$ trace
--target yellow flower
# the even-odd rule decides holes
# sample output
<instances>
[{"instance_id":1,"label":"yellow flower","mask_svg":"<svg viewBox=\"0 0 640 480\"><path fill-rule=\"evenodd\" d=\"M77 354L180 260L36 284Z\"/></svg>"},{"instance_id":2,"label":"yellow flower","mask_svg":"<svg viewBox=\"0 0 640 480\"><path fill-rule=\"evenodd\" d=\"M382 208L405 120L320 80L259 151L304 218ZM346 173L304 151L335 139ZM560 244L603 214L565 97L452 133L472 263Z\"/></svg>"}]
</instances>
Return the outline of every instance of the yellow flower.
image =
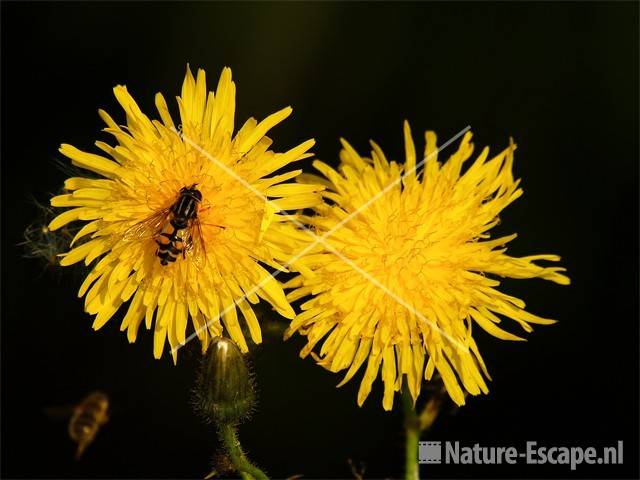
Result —
<instances>
[{"instance_id":1,"label":"yellow flower","mask_svg":"<svg viewBox=\"0 0 640 480\"><path fill-rule=\"evenodd\" d=\"M325 248L305 256L302 265L311 271L292 279L284 288L295 288L287 297L291 301L313 294L289 327L287 337L298 331L309 341L301 353L302 358L311 353L319 364L333 372L348 369L342 385L354 376L366 360L367 364L358 395L358 404L362 406L380 369L384 388L383 405L386 410L392 409L394 392L400 390L405 376L413 400L418 398L423 377L429 381L438 370L451 397L459 405L464 404L464 389L471 394L488 393L484 378L490 378L472 334L474 324L503 340L523 340L497 326L501 316L514 320L527 332L532 330L531 324L549 324L555 322L526 312L523 301L500 292L496 277L541 278L565 285L569 283L563 268L538 266L535 261L559 261L557 255L538 255L519 258L507 255L505 246L516 234L490 240L489 230L498 223L498 214L523 193L512 174L514 144L490 160L487 147L463 173L463 163L472 156L471 132L465 135L457 151L443 164L438 163L435 133L426 131L425 165L421 175L416 173L416 153L409 127L405 122L406 161L404 165L388 161L380 148L372 142L371 158L363 158L344 140L339 172L318 160L313 164L328 180L325 195L331 203L315 207L317 215L305 219L320 236L325 235ZM318 354L311 351L322 338L323 342Z\"/></svg>"},{"instance_id":2,"label":"yellow flower","mask_svg":"<svg viewBox=\"0 0 640 480\"><path fill-rule=\"evenodd\" d=\"M86 265L99 259L80 288L79 296L85 296L85 310L95 316L93 328L100 329L126 302L130 301L121 328L133 343L143 319L148 330L154 323L154 357L160 358L167 336L175 362L178 347L185 343L189 316L204 350L212 337L219 336L224 326L243 352L248 348L239 323L235 302L243 316L253 341L261 343L261 330L251 306L262 298L284 317L293 318L294 314L278 281L270 276L262 264L281 270L298 244L299 234L283 212L288 209L304 209L322 201L319 188L294 182L283 183L300 175L300 169L269 177L273 172L310 155L307 151L315 143L311 139L283 154L270 151L271 140L264 134L291 114L291 108L287 107L259 122L250 117L234 137L235 85L231 78L231 69L224 68L216 92L207 92L205 72L199 69L196 80L188 68L180 95L177 99L181 124L175 126L163 95L156 94L155 101L161 121L149 119L140 109L123 85L114 88L115 95L126 114L127 126L120 126L104 111L99 112L118 144L114 147L102 142L95 143L107 156L87 153L64 143L59 150L77 166L95 173L104 178L69 178L64 185L70 193L53 197L51 204L57 207L74 207L55 218L49 226L52 231L76 220L87 222L74 239L76 246L60 261L63 266L84 260ZM171 225L172 211L184 187L198 189L202 198L188 228L176 229ZM163 232L176 233L173 246L186 250L166 265L161 264L157 242L168 243L170 237L159 235Z\"/></svg>"}]
</instances>

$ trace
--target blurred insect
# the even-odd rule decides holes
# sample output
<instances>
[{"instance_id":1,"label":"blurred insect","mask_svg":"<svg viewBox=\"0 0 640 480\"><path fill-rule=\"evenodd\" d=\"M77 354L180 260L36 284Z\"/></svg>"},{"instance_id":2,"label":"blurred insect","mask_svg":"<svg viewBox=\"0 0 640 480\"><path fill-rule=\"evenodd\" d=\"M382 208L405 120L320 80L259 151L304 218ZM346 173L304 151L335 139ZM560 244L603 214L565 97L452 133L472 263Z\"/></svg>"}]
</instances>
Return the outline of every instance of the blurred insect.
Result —
<instances>
[{"instance_id":1,"label":"blurred insect","mask_svg":"<svg viewBox=\"0 0 640 480\"><path fill-rule=\"evenodd\" d=\"M197 215L201 208L202 194L197 188L197 183L187 187L182 187L172 205L151 215L142 221L134 225L125 232L124 237L125 241L135 239L154 238L157 245L156 254L160 260L161 265L165 266L176 261L181 253L184 259L188 253L192 258L197 267L201 267L206 260L205 244L202 233L202 225ZM224 230L224 226L214 225Z\"/></svg>"},{"instance_id":2,"label":"blurred insect","mask_svg":"<svg viewBox=\"0 0 640 480\"><path fill-rule=\"evenodd\" d=\"M78 403L73 405L48 407L44 409L44 413L49 417L56 420L63 419L68 419L68 433L71 439L77 446L75 457L78 461L86 449L94 440L99 430L108 420L110 402L108 396L104 393L100 391L93 391Z\"/></svg>"},{"instance_id":3,"label":"blurred insect","mask_svg":"<svg viewBox=\"0 0 640 480\"><path fill-rule=\"evenodd\" d=\"M77 444L76 459L80 459L84 451L94 440L96 435L101 427L108 421L109 399L105 393L99 391L95 391L91 393L75 406L68 425L68 432L71 439Z\"/></svg>"},{"instance_id":4,"label":"blurred insect","mask_svg":"<svg viewBox=\"0 0 640 480\"><path fill-rule=\"evenodd\" d=\"M58 255L67 251L70 243L79 228L66 226L54 232L48 229L48 224L56 215L51 207L44 205L33 199L32 202L36 207L38 211L37 220L27 226L23 234L24 240L17 245L24 247L23 258L31 258L39 260L44 263L44 270L54 270L59 264L59 259Z\"/></svg>"},{"instance_id":5,"label":"blurred insect","mask_svg":"<svg viewBox=\"0 0 640 480\"><path fill-rule=\"evenodd\" d=\"M363 480L366 469L364 462L360 462L358 466L355 465L351 458L348 458L347 461L349 465L350 469L351 472L355 480Z\"/></svg>"},{"instance_id":6,"label":"blurred insect","mask_svg":"<svg viewBox=\"0 0 640 480\"><path fill-rule=\"evenodd\" d=\"M447 412L450 415L455 415L459 411L459 407L449 400L446 388L440 375L437 372L432 379L423 389L427 399L423 406L421 411L418 416L421 431L428 431L432 426L447 403L451 405ZM464 393L465 399L468 395L468 391Z\"/></svg>"}]
</instances>

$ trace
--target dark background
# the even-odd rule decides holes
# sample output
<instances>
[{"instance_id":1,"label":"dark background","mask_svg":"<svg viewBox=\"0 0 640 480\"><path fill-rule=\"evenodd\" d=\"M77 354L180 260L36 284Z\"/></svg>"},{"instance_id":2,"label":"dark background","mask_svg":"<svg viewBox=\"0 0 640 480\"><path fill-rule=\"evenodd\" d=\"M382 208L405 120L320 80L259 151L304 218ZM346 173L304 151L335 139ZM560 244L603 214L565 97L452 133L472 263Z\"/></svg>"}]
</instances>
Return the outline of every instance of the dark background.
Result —
<instances>
[{"instance_id":1,"label":"dark background","mask_svg":"<svg viewBox=\"0 0 640 480\"><path fill-rule=\"evenodd\" d=\"M421 130L435 129L442 143L469 123L477 145L503 149L512 135L519 144L514 171L524 182L525 195L506 211L498 233L519 232L510 254L559 253L573 281L569 288L537 280L505 282L504 290L525 299L531 312L561 320L557 325L537 328L524 344L503 342L475 329L493 379L488 397L473 398L456 415L443 414L427 438L521 448L528 439L543 445L608 446L625 441L624 466L580 466L572 473L567 466L422 466L426 477L638 477L638 5L633 3L343 3L184 3L2 3L2 477L203 477L217 444L214 431L191 412L189 400L198 361L197 349L183 356L175 368L167 355L160 362L152 358L151 333L141 330L137 344L129 346L116 318L96 334L76 295L81 276L65 272L44 272L39 262L22 258L21 233L38 215L30 196L46 202L65 177L53 164L61 141L92 151L94 139L108 140L95 110L103 106L121 123L125 119L110 90L116 83L126 84L145 112L156 117L152 95L161 90L174 108L187 62L206 69L212 90L222 67L231 65L238 89L237 127L250 115L261 118L286 105L294 106L294 115L271 134L281 151L313 136L317 139L316 155L335 163L342 135L364 153L369 138L376 139L390 157L402 158L402 121L409 118L421 150ZM250 422L241 427L241 438L252 459L277 478L303 473L306 478L350 478L347 458L366 463L366 478L399 478L402 474L402 414L382 411L380 381L362 409L355 405L359 376L341 390L333 387L342 378L296 357L304 341L297 336L283 345L277 335L267 335L265 344L252 355L261 404ZM77 464L64 422L55 422L42 413L43 407L73 403L96 387L111 394L114 407L112 418Z\"/></svg>"}]
</instances>

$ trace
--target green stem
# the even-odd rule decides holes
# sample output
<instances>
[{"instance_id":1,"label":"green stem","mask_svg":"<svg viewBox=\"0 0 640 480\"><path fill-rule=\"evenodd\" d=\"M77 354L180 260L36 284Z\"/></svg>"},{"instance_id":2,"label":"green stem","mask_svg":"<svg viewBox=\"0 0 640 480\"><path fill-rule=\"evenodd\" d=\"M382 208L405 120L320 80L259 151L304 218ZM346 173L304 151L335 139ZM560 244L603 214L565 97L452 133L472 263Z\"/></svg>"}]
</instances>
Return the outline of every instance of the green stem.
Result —
<instances>
[{"instance_id":1,"label":"green stem","mask_svg":"<svg viewBox=\"0 0 640 480\"><path fill-rule=\"evenodd\" d=\"M245 480L268 480L267 475L249 461L242 450L239 440L238 440L235 426L228 424L221 424L219 427L219 435L220 439L224 445L234 466L240 475Z\"/></svg>"},{"instance_id":2,"label":"green stem","mask_svg":"<svg viewBox=\"0 0 640 480\"><path fill-rule=\"evenodd\" d=\"M405 418L404 424L406 433L405 458L405 480L419 480L419 474L418 454L420 434L420 425L408 387L405 382L402 391L402 395Z\"/></svg>"}]
</instances>

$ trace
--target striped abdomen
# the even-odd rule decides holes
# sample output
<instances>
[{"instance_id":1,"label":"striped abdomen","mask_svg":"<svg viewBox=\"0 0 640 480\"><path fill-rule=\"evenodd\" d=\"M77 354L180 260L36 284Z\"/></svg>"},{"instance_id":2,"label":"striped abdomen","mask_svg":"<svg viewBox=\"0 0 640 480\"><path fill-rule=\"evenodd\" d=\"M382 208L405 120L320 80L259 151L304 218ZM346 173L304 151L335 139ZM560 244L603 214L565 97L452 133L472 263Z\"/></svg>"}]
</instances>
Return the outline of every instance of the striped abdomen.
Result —
<instances>
[{"instance_id":1,"label":"striped abdomen","mask_svg":"<svg viewBox=\"0 0 640 480\"><path fill-rule=\"evenodd\" d=\"M171 262L175 262L179 255L185 251L181 240L178 236L180 229L175 227L173 220L167 224L156 240L158 247L156 254L160 259L162 265L164 266Z\"/></svg>"},{"instance_id":2,"label":"striped abdomen","mask_svg":"<svg viewBox=\"0 0 640 480\"><path fill-rule=\"evenodd\" d=\"M178 198L171 208L171 220L163 229L159 234L156 240L158 247L156 254L160 259L161 265L165 266L176 261L179 255L184 253L184 246L180 236L180 231L190 226L193 220L197 218L198 203L202 200L202 193L197 189L195 184L190 187L183 187Z\"/></svg>"},{"instance_id":3,"label":"striped abdomen","mask_svg":"<svg viewBox=\"0 0 640 480\"><path fill-rule=\"evenodd\" d=\"M94 439L99 429L108 419L108 413L109 401L107 396L101 392L93 392L79 403L75 408L68 426L68 431L72 440L78 444L76 454L76 458L80 457L86 448Z\"/></svg>"}]
</instances>

